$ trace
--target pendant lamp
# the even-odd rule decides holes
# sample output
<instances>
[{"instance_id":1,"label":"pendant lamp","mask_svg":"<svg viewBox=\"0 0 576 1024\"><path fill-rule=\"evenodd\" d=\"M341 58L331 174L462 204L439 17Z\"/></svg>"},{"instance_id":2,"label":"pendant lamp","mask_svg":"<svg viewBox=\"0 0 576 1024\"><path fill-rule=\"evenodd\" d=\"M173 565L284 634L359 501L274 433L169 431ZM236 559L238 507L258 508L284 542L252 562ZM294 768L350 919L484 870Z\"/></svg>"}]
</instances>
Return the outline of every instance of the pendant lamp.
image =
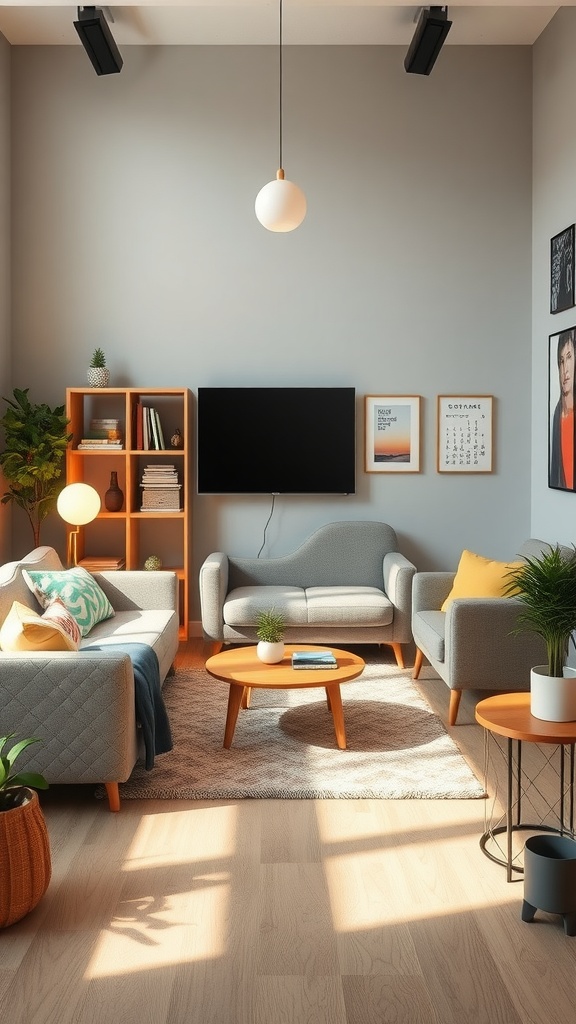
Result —
<instances>
[{"instance_id":1,"label":"pendant lamp","mask_svg":"<svg viewBox=\"0 0 576 1024\"><path fill-rule=\"evenodd\" d=\"M307 207L305 195L297 185L286 178L282 164L283 104L283 66L282 62L283 52L282 48L283 0L279 0L279 167L275 180L268 182L259 192L255 201L255 210L258 221L268 230L278 232L288 232L298 227L304 219Z\"/></svg>"}]
</instances>

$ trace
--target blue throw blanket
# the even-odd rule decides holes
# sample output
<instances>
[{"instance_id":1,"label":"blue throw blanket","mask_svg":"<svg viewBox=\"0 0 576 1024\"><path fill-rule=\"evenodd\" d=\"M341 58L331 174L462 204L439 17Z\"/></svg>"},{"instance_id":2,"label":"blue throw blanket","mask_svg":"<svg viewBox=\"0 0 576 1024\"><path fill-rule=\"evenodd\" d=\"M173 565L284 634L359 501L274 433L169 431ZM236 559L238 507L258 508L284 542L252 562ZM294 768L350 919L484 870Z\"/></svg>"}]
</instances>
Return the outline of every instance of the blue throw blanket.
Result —
<instances>
[{"instance_id":1,"label":"blue throw blanket","mask_svg":"<svg viewBox=\"0 0 576 1024\"><path fill-rule=\"evenodd\" d=\"M150 771L154 766L154 755L170 751L173 747L170 725L161 690L158 658L154 650L146 644L128 642L102 645L89 645L82 650L119 652L128 654L132 660L135 683L135 702L136 718L142 729L142 734L145 747L145 768Z\"/></svg>"}]
</instances>

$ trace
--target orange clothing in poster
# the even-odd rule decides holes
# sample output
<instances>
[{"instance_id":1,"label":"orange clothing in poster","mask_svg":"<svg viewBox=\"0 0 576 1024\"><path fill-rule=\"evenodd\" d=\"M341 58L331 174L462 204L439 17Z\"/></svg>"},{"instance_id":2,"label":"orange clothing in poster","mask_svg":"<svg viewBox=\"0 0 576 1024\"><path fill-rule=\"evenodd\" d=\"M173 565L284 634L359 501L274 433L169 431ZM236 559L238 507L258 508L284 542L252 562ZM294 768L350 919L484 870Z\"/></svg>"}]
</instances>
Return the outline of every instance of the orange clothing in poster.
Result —
<instances>
[{"instance_id":1,"label":"orange clothing in poster","mask_svg":"<svg viewBox=\"0 0 576 1024\"><path fill-rule=\"evenodd\" d=\"M560 416L561 434L561 455L566 489L574 490L574 412L573 410L565 416Z\"/></svg>"}]
</instances>

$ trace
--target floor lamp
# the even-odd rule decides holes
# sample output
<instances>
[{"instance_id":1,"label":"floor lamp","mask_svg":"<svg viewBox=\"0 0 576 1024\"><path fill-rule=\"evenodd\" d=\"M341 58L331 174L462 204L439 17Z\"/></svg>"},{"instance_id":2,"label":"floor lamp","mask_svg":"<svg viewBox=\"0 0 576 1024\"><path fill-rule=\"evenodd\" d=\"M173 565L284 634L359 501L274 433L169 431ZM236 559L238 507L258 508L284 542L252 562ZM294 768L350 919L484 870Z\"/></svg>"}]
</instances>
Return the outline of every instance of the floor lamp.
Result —
<instances>
[{"instance_id":1,"label":"floor lamp","mask_svg":"<svg viewBox=\"0 0 576 1024\"><path fill-rule=\"evenodd\" d=\"M84 526L95 519L100 511L101 501L98 492L90 485L83 483L72 483L63 489L57 499L57 510L62 519L68 524L75 528L68 533L67 550L67 566L71 567L77 565L77 542L80 526Z\"/></svg>"}]
</instances>

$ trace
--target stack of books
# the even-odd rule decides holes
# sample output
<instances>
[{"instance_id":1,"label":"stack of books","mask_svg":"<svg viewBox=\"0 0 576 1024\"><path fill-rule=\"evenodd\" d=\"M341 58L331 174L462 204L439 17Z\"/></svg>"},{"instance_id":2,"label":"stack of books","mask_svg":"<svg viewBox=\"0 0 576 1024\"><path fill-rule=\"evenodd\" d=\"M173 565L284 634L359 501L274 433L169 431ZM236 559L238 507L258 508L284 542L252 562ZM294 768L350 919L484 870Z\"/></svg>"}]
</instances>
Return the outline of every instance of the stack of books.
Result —
<instances>
[{"instance_id":1,"label":"stack of books","mask_svg":"<svg viewBox=\"0 0 576 1024\"><path fill-rule=\"evenodd\" d=\"M297 651L292 654L291 664L293 669L335 669L338 665L335 657L331 651Z\"/></svg>"},{"instance_id":2,"label":"stack of books","mask_svg":"<svg viewBox=\"0 0 576 1024\"><path fill-rule=\"evenodd\" d=\"M122 442L120 426L120 420L113 418L93 418L90 422L90 427L86 432L86 436L80 440L77 447L81 450L109 450L113 451L122 449Z\"/></svg>"},{"instance_id":3,"label":"stack of books","mask_svg":"<svg viewBox=\"0 0 576 1024\"><path fill-rule=\"evenodd\" d=\"M181 500L180 495L181 485L178 481L178 476L176 468L173 464L157 464L146 465L142 475L141 486L143 490L141 511L153 511L158 512L181 511Z\"/></svg>"},{"instance_id":4,"label":"stack of books","mask_svg":"<svg viewBox=\"0 0 576 1024\"><path fill-rule=\"evenodd\" d=\"M84 568L89 572L95 572L115 570L122 570L125 566L125 559L121 557L109 556L86 556L79 561L78 565Z\"/></svg>"}]
</instances>

